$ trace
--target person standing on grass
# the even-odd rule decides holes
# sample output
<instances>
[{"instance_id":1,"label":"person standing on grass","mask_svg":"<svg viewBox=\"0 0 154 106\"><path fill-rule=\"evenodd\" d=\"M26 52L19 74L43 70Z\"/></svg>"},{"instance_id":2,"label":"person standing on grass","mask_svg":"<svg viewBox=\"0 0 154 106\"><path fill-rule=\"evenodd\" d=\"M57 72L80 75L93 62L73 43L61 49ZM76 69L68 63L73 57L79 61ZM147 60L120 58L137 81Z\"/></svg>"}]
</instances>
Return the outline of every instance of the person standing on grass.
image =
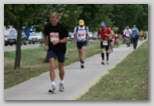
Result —
<instances>
[{"instance_id":1,"label":"person standing on grass","mask_svg":"<svg viewBox=\"0 0 154 106\"><path fill-rule=\"evenodd\" d=\"M80 67L82 68L86 67L84 66L86 55L86 47L89 40L88 32L88 28L89 27L85 26L84 20L82 19L79 20L79 25L74 28L74 41L75 47L77 44L78 51L80 62Z\"/></svg>"},{"instance_id":2,"label":"person standing on grass","mask_svg":"<svg viewBox=\"0 0 154 106\"><path fill-rule=\"evenodd\" d=\"M133 27L131 31L132 35L131 34L133 43L133 48L136 49L138 41L139 31L137 27L135 26L137 25L133 25Z\"/></svg>"},{"instance_id":3,"label":"person standing on grass","mask_svg":"<svg viewBox=\"0 0 154 106\"><path fill-rule=\"evenodd\" d=\"M64 64L66 49L66 44L68 40L68 32L66 28L61 24L59 22L59 17L57 13L52 13L50 16L50 23L46 24L44 28L44 38L45 50L47 50L50 64L50 74L51 86L51 90L50 88L49 92L54 92L56 90L55 77L55 60L57 57L58 61L59 76L60 78L59 89L60 91L64 91Z\"/></svg>"},{"instance_id":4,"label":"person standing on grass","mask_svg":"<svg viewBox=\"0 0 154 106\"><path fill-rule=\"evenodd\" d=\"M102 61L101 63L104 65L105 64L104 57L104 50L106 50L106 56L107 64L109 64L109 46L110 46L109 42L109 38L112 33L109 27L108 29L105 24L105 22L102 22L101 25L101 27L98 31L98 36L100 40L101 53Z\"/></svg>"}]
</instances>

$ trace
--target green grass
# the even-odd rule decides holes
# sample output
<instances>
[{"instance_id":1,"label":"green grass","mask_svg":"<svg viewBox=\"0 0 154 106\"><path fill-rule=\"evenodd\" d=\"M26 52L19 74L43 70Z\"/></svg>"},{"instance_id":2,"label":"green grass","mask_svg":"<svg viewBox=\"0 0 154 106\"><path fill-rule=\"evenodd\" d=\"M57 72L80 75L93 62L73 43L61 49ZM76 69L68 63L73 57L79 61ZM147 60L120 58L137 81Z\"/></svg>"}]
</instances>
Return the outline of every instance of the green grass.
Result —
<instances>
[{"instance_id":1,"label":"green grass","mask_svg":"<svg viewBox=\"0 0 154 106\"><path fill-rule=\"evenodd\" d=\"M15 51L9 52L4 52L4 89L6 89L13 86L25 81L29 79L39 75L45 72L49 71L49 63L42 63L42 62L46 55L46 52L43 47L39 47L39 48L30 49L22 50L21 68L20 68L19 72L16 72L13 68L14 65ZM67 43L67 47L66 58L65 65L68 65L74 62L79 61L78 55L77 48L73 46L73 41L72 43L71 41ZM95 54L100 53L100 48L99 44L100 44L98 40L94 40L92 41L91 41L89 46L87 48L86 52L86 56L89 57ZM57 65L56 66L57 68Z\"/></svg>"},{"instance_id":2,"label":"green grass","mask_svg":"<svg viewBox=\"0 0 154 106\"><path fill-rule=\"evenodd\" d=\"M111 69L109 74L101 78L101 79L96 85L89 89L89 90L85 95L81 96L79 100L148 100L148 42L146 42L139 47L139 48L134 51L129 55L120 63L113 69L112 70Z\"/></svg>"}]
</instances>

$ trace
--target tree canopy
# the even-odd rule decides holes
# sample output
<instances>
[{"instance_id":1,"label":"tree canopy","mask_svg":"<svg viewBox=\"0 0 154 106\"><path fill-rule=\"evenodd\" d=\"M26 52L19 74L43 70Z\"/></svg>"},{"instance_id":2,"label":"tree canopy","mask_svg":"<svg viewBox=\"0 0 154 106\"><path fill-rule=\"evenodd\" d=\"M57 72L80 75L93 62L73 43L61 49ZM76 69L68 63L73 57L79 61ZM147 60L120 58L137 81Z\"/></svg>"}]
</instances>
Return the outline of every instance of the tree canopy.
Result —
<instances>
[{"instance_id":1,"label":"tree canopy","mask_svg":"<svg viewBox=\"0 0 154 106\"><path fill-rule=\"evenodd\" d=\"M7 25L11 24L15 26L16 26L20 23L25 26L27 27L33 25L39 26L39 30L43 30L45 23L49 22L49 17L51 12L57 12L60 16L60 22L64 24L68 29L70 31L72 31L74 27L78 24L78 20L80 19L84 19L87 26L89 26L90 30L93 31L97 30L99 26L102 21L106 22L107 26L113 27L114 26L119 27L119 29L123 29L127 26L138 25L139 29L143 29L147 30L148 28L148 5L146 4L5 4L4 7L4 24Z\"/></svg>"}]
</instances>

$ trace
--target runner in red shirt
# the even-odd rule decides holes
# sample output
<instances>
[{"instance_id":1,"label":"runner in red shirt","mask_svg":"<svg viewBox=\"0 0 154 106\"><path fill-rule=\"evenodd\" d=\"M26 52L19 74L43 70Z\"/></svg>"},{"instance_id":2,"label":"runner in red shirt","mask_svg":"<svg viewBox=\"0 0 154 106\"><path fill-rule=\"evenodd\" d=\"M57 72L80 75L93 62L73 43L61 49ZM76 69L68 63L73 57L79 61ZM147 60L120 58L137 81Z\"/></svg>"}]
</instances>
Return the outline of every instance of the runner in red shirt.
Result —
<instances>
[{"instance_id":1,"label":"runner in red shirt","mask_svg":"<svg viewBox=\"0 0 154 106\"><path fill-rule=\"evenodd\" d=\"M114 43L118 48L119 44L119 35L118 28L116 28L114 32L115 36L114 34Z\"/></svg>"},{"instance_id":2,"label":"runner in red shirt","mask_svg":"<svg viewBox=\"0 0 154 106\"><path fill-rule=\"evenodd\" d=\"M104 59L104 49L106 49L106 55L107 65L109 62L108 63L109 59L109 38L112 33L111 32L110 28L108 28L106 27L104 22L101 23L101 27L98 31L98 34L100 41L101 52L102 62L100 63L105 64Z\"/></svg>"}]
</instances>

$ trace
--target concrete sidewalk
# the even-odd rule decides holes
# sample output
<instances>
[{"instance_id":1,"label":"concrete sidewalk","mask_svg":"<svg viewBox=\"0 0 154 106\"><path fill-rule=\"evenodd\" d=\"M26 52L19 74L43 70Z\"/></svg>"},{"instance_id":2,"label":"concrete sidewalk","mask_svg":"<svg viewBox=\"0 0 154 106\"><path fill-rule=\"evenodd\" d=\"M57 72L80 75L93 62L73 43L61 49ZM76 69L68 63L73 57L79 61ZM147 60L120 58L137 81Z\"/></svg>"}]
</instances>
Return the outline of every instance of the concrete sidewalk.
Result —
<instances>
[{"instance_id":1,"label":"concrete sidewalk","mask_svg":"<svg viewBox=\"0 0 154 106\"><path fill-rule=\"evenodd\" d=\"M56 93L52 94L47 92L49 91L50 85L49 73L47 72L37 77L31 79L11 88L4 90L4 99L7 100L74 100L78 98L86 92L87 92L89 88L93 86L95 83L99 81L99 78L108 73L110 73L107 71L114 67L120 62L130 53L133 51L133 47L126 47L126 45L123 45L118 48L114 48L114 52L110 54L110 60L108 65L102 65L101 63L101 59L100 54L98 54L86 59L85 67L84 69L80 69L80 64L81 63L77 62L65 67L65 92L62 92L58 91L59 87L58 85L60 80L59 81L58 71L56 68L56 82L57 88ZM146 41L139 41L137 46L141 45L141 44Z\"/></svg>"}]
</instances>

